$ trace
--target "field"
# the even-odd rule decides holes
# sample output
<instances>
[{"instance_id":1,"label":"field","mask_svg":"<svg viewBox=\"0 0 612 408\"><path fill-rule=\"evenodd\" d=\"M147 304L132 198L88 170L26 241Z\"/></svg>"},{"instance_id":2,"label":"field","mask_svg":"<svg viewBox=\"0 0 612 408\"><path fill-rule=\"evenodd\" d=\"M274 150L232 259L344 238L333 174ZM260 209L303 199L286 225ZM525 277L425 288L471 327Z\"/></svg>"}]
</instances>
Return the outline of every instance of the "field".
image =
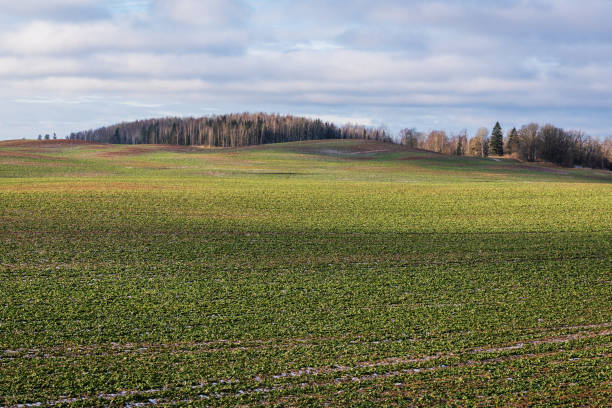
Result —
<instances>
[{"instance_id":1,"label":"field","mask_svg":"<svg viewBox=\"0 0 612 408\"><path fill-rule=\"evenodd\" d=\"M263 405L278 406L610 406L612 395L612 172L522 164L510 159L453 158L376 142L352 141L301 142L228 150L162 146L97 145L84 143L0 141L0 406L109 406L195 405L212 406Z\"/></svg>"}]
</instances>

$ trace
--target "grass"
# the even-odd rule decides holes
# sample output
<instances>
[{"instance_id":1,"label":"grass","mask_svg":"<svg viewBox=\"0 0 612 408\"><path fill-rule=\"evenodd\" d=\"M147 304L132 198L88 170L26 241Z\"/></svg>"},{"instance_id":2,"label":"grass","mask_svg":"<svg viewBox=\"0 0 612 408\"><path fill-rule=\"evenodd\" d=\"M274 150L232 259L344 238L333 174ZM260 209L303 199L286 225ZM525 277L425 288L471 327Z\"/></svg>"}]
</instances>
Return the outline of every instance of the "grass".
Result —
<instances>
[{"instance_id":1,"label":"grass","mask_svg":"<svg viewBox=\"0 0 612 408\"><path fill-rule=\"evenodd\" d=\"M612 395L612 176L609 172L557 168L501 160L447 157L374 142L325 141L281 144L231 150L150 146L117 146L47 142L0 142L0 404L10 406L29 403L81 406L110 405L164 405L381 406L608 405Z\"/></svg>"}]
</instances>

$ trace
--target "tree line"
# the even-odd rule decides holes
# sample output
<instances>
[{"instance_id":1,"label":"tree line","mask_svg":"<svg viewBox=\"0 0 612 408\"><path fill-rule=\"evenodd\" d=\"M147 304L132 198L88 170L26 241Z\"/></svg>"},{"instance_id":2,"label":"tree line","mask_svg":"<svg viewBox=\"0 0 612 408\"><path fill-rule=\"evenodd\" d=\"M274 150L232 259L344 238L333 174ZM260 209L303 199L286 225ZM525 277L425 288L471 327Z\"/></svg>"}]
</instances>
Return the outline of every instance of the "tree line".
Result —
<instances>
[{"instance_id":1,"label":"tree line","mask_svg":"<svg viewBox=\"0 0 612 408\"><path fill-rule=\"evenodd\" d=\"M562 129L549 124L543 126L533 123L508 130L505 136L498 121L490 133L487 128L480 128L473 137L469 138L466 130L450 135L439 129L427 133L408 128L401 130L398 138L394 139L385 127L375 128L349 124L342 126L320 120L288 115L257 113L236 113L195 118L184 118L172 117L133 121L70 134L68 139L95 142L121 144L154 144L199 145L214 147L232 147L294 141L328 139L363 139L390 142L398 142L404 145L449 155L486 157L490 155L515 157L524 161L548 161L563 166L571 167L576 166L612 169L612 138L601 140L591 137L580 131Z\"/></svg>"},{"instance_id":2,"label":"tree line","mask_svg":"<svg viewBox=\"0 0 612 408\"><path fill-rule=\"evenodd\" d=\"M505 137L498 121L490 134L487 128L480 128L472 138L468 138L467 130L449 135L445 131L435 130L428 133L406 128L400 131L399 138L400 143L409 147L423 149L449 155L487 157L491 155L501 156L508 155L524 161L548 161L562 166L571 167L577 166L595 168L602 168L612 170L612 137L601 140L591 137L580 131L572 130L568 131L549 124L542 126L533 122L518 129L514 128L509 129Z\"/></svg>"},{"instance_id":3,"label":"tree line","mask_svg":"<svg viewBox=\"0 0 612 408\"><path fill-rule=\"evenodd\" d=\"M199 145L214 147L232 147L283 142L326 139L363 139L383 141L392 141L389 132L383 128L372 128L350 124L339 127L331 123L320 120L286 115L255 113L238 113L196 118L168 118L141 120L122 123L97 129L73 133L67 137L72 140L120 144L154 144Z\"/></svg>"}]
</instances>

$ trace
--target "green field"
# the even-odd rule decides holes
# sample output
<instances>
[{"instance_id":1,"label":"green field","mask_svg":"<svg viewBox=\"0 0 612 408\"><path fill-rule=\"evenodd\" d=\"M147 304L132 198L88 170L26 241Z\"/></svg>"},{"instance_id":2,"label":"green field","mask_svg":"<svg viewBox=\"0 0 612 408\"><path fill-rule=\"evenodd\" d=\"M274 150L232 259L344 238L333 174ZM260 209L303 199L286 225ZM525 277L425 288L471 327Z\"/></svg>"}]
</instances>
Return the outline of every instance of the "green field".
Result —
<instances>
[{"instance_id":1,"label":"green field","mask_svg":"<svg viewBox=\"0 0 612 408\"><path fill-rule=\"evenodd\" d=\"M0 405L111 406L189 405L216 406L256 405L285 406L610 406L612 395L612 172L530 165L509 159L453 158L382 143L351 140L290 143L229 150L160 146L102 145L60 142L0 142Z\"/></svg>"}]
</instances>

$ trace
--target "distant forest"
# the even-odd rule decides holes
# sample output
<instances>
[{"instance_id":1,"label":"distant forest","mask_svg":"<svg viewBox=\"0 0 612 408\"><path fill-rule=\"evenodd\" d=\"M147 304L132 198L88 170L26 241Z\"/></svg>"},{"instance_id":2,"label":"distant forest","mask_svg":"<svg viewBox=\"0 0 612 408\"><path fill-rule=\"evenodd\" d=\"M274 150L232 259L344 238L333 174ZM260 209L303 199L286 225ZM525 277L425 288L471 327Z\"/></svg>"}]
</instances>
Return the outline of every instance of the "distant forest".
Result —
<instances>
[{"instance_id":1,"label":"distant forest","mask_svg":"<svg viewBox=\"0 0 612 408\"><path fill-rule=\"evenodd\" d=\"M68 139L117 144L154 144L199 145L219 147L235 147L271 143L326 139L364 139L382 141L391 141L390 133L385 128L372 128L356 125L346 125L339 127L333 124L316 119L284 115L257 113L239 113L197 118L165 118L134 121L70 134Z\"/></svg>"},{"instance_id":2,"label":"distant forest","mask_svg":"<svg viewBox=\"0 0 612 408\"><path fill-rule=\"evenodd\" d=\"M490 133L487 128L480 128L474 137L468 139L467 130L449 135L445 131L437 130L429 132L420 132L413 128L407 128L402 130L399 135L401 144L414 148L418 148L448 155L486 157L490 155L499 156L510 156L527 162L544 161L567 167L581 167L600 168L612 170L612 138L607 138L602 140L588 136L584 132L575 130L565 130L549 124L542 126L536 123L525 125L519 129L513 128L508 130L505 137L498 121Z\"/></svg>"},{"instance_id":3,"label":"distant forest","mask_svg":"<svg viewBox=\"0 0 612 408\"><path fill-rule=\"evenodd\" d=\"M363 139L399 143L407 146L449 155L486 157L490 155L500 156L509 155L524 161L546 161L568 167L579 166L612 170L612 138L601 140L591 137L580 131L569 131L550 125L541 126L535 123L508 130L504 138L501 126L497 122L490 133L487 128L480 128L474 137L468 138L467 130L451 135L439 129L427 133L407 128L401 131L395 140L385 127L375 128L349 124L340 126L320 120L288 115L257 113L236 113L197 118L165 118L134 121L70 134L68 139L117 144L155 144L198 145L214 147L233 147L295 141L329 139Z\"/></svg>"}]
</instances>

